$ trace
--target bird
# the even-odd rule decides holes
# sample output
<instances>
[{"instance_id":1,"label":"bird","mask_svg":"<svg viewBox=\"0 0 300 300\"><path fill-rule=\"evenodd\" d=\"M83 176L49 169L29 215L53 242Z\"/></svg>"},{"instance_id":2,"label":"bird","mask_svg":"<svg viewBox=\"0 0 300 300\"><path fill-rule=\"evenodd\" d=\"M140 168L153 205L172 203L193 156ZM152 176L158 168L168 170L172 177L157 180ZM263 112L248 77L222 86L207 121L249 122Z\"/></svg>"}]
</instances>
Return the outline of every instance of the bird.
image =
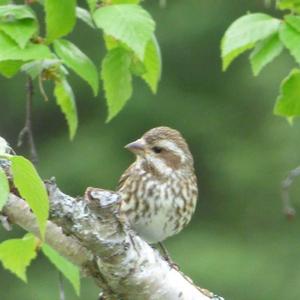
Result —
<instances>
[{"instance_id":1,"label":"bird","mask_svg":"<svg viewBox=\"0 0 300 300\"><path fill-rule=\"evenodd\" d=\"M123 174L120 178L117 190L121 197L120 212L126 215L132 229L142 238L150 244L159 244L167 258L168 254L161 242L170 237L180 232L190 221L195 211L198 195L197 179L195 174L193 157L190 151L187 143L179 131L166 126L162 126L151 129L142 135L142 137L126 145L125 148L130 151L135 155L136 159Z\"/></svg>"}]
</instances>

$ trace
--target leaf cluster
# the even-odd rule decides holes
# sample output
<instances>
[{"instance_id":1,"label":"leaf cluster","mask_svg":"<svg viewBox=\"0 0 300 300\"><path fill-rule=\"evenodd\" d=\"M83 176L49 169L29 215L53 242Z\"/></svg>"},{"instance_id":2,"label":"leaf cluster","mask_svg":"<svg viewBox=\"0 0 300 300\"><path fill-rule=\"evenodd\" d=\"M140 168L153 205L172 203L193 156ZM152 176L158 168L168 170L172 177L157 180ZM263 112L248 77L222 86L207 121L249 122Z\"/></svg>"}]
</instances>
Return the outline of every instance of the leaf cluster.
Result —
<instances>
[{"instance_id":1,"label":"leaf cluster","mask_svg":"<svg viewBox=\"0 0 300 300\"><path fill-rule=\"evenodd\" d=\"M140 0L105 0L101 1L90 0L86 1L87 8L77 6L77 0L59 0L27 1L27 5L10 4L10 1L1 0L0 5L0 74L8 78L12 77L19 72L24 72L38 81L44 96L43 82L47 80L54 82L54 89L53 93L57 103L64 114L68 124L70 138L74 138L78 125L78 119L75 98L72 87L68 79L69 70L73 71L91 87L94 97L99 94L100 81L102 82L108 108L108 121L118 114L132 95L132 76L138 76L147 83L153 93L156 93L161 73L161 58L159 46L154 34L155 28L155 22L147 11L139 4ZM82 50L65 37L74 30L77 20L81 20L92 30L101 30L107 51L99 69L94 63ZM44 23L39 22L35 10L37 5L42 5L45 13ZM86 41L94 43L99 41ZM40 35L45 31L45 36Z\"/></svg>"},{"instance_id":2,"label":"leaf cluster","mask_svg":"<svg viewBox=\"0 0 300 300\"><path fill-rule=\"evenodd\" d=\"M263 68L271 62L277 57L286 49L294 58L297 64L300 64L300 0L282 0L276 2L276 7L286 13L282 19L275 18L269 15L262 13L250 13L245 15L234 21L226 31L221 42L221 54L224 72L228 68L235 58L248 50L252 50L249 57L253 73L256 77L261 72ZM276 102L274 109L274 114L286 117L291 121L295 117L300 115L300 69L297 68L292 70L288 76L282 81L280 93Z\"/></svg>"}]
</instances>

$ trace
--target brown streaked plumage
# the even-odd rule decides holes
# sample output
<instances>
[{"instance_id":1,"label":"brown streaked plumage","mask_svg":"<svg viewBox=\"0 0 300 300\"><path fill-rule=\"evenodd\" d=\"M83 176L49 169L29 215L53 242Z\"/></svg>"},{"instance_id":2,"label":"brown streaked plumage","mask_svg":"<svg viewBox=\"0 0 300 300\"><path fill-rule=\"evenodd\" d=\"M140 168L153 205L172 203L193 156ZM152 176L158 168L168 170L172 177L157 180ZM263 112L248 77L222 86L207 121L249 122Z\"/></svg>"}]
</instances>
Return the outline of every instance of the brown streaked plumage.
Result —
<instances>
[{"instance_id":1,"label":"brown streaked plumage","mask_svg":"<svg viewBox=\"0 0 300 300\"><path fill-rule=\"evenodd\" d=\"M181 231L189 222L195 210L198 194L196 177L194 173L193 159L187 144L184 139L178 131L167 127L157 127L148 131L139 139L125 147L136 155L136 160L124 173L120 179L118 189L122 197L121 212L126 214L133 228L139 235L150 243L157 243Z\"/></svg>"}]
</instances>

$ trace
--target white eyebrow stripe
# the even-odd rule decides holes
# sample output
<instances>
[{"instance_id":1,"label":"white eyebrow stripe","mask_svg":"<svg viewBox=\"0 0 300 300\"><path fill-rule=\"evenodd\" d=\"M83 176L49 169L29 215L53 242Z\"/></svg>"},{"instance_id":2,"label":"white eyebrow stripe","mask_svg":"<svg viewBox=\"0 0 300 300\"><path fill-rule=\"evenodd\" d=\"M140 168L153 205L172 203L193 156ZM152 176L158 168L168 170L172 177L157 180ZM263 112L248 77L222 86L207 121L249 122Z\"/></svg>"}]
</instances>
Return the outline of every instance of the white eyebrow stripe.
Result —
<instances>
[{"instance_id":1,"label":"white eyebrow stripe","mask_svg":"<svg viewBox=\"0 0 300 300\"><path fill-rule=\"evenodd\" d=\"M181 157L181 161L183 161L185 156L183 151L173 142L168 140L163 140L161 141L160 141L158 146L163 147L161 148L165 148L172 151L177 154Z\"/></svg>"}]
</instances>

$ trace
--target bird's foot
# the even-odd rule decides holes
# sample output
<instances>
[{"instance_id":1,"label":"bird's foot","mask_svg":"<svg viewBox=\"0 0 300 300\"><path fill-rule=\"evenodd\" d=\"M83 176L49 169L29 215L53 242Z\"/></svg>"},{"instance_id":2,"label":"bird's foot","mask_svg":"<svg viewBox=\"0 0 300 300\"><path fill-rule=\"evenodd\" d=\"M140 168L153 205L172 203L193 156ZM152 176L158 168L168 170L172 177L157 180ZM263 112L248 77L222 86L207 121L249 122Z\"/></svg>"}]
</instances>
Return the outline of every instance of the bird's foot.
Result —
<instances>
[{"instance_id":1,"label":"bird's foot","mask_svg":"<svg viewBox=\"0 0 300 300\"><path fill-rule=\"evenodd\" d=\"M171 258L170 256L163 256L163 257L167 263L168 263L171 269L176 269L174 270L178 271L180 270L179 265L174 262Z\"/></svg>"},{"instance_id":2,"label":"bird's foot","mask_svg":"<svg viewBox=\"0 0 300 300\"><path fill-rule=\"evenodd\" d=\"M170 255L169 254L168 250L166 248L162 243L163 242L159 242L158 244L161 250L162 254L162 255L165 260L169 265L171 269L176 269L174 270L179 271L179 266L172 260Z\"/></svg>"}]
</instances>

